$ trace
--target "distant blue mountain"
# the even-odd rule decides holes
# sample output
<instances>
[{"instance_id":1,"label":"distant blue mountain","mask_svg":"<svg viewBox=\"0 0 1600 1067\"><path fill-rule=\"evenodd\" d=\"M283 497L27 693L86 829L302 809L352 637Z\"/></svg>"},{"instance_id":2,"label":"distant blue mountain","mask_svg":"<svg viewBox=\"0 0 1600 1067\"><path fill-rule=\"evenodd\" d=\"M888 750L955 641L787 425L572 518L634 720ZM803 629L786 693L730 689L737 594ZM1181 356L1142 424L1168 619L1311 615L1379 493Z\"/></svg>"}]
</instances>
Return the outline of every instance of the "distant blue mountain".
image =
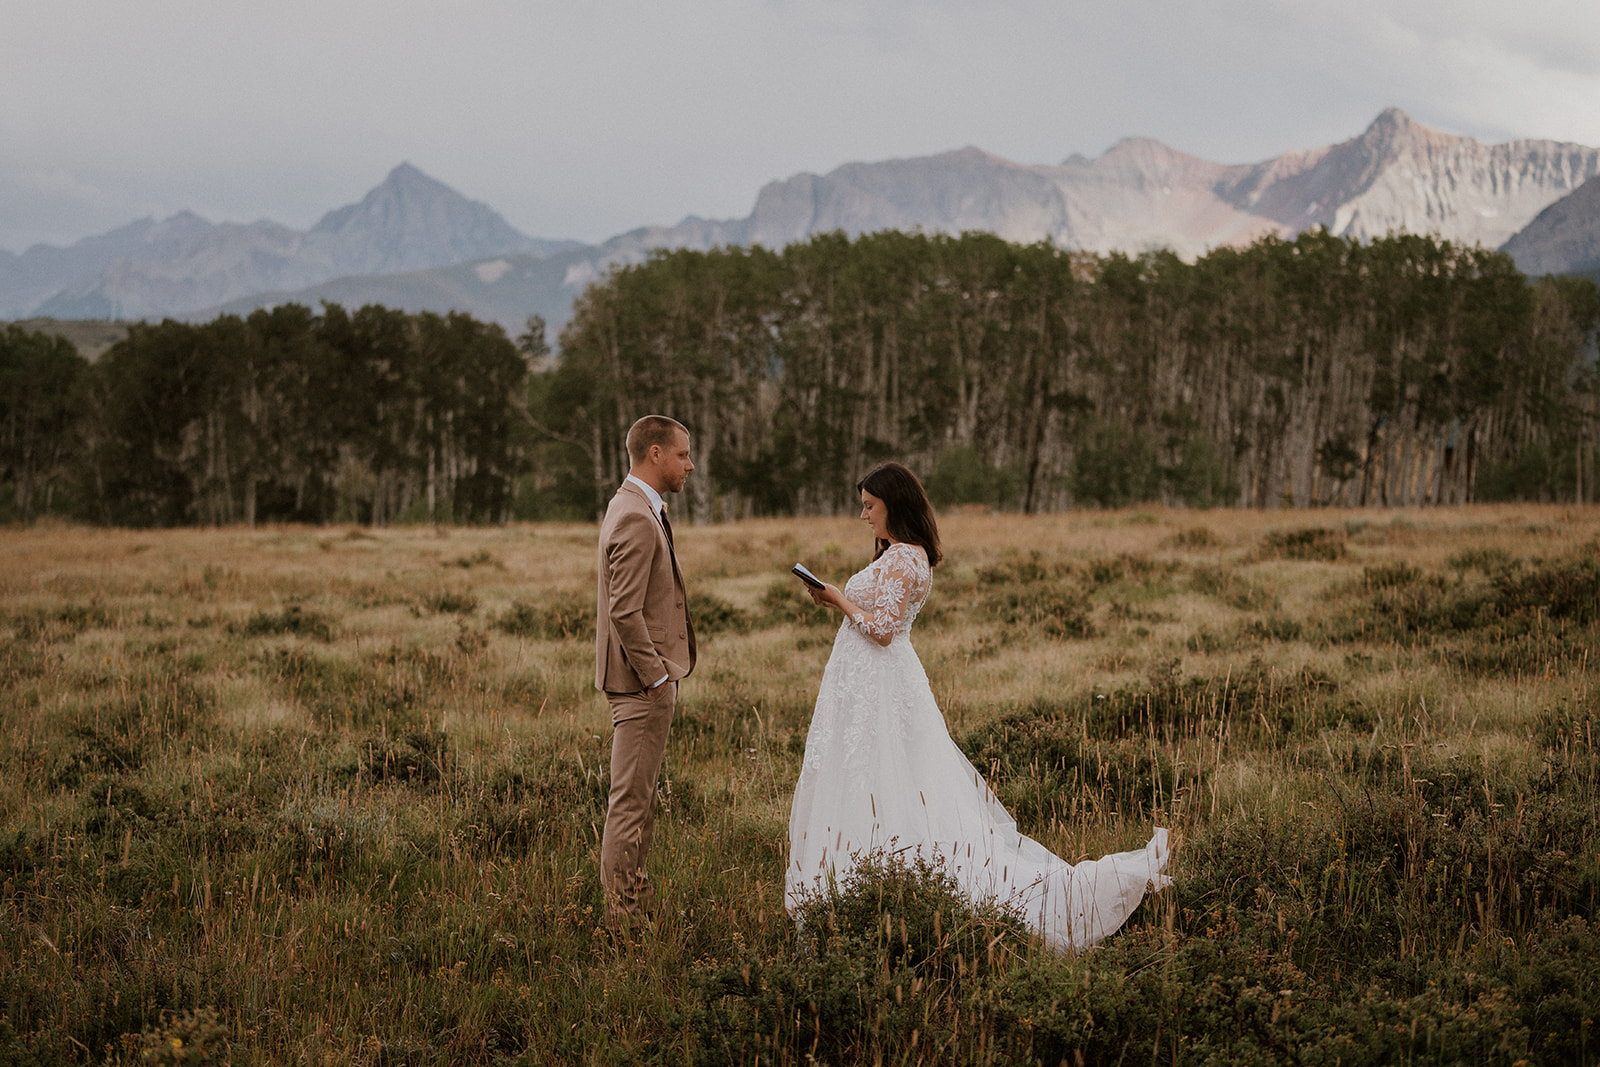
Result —
<instances>
[{"instance_id":1,"label":"distant blue mountain","mask_svg":"<svg viewBox=\"0 0 1600 1067\"><path fill-rule=\"evenodd\" d=\"M147 219L64 248L38 244L20 255L0 252L0 318L36 314L59 318L108 317L137 318L191 312L259 292L303 288L339 276L408 272L502 254L542 256L580 246L578 242L531 238L519 232L487 205L472 201L408 164L401 164L359 202L331 211L305 233L267 220L248 224L212 223L186 212L161 221Z\"/></svg>"}]
</instances>

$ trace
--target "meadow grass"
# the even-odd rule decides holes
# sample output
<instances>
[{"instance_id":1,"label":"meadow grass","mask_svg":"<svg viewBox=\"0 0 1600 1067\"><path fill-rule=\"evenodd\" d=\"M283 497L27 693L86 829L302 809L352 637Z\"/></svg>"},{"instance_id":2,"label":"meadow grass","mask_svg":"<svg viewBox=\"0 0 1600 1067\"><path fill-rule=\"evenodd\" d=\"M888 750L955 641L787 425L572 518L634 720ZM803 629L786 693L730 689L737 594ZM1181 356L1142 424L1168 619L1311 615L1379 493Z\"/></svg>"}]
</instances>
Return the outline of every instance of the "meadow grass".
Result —
<instances>
[{"instance_id":1,"label":"meadow grass","mask_svg":"<svg viewBox=\"0 0 1600 1067\"><path fill-rule=\"evenodd\" d=\"M594 527L115 531L44 525L0 532L0 1063L521 1063L1596 1062L1600 980L1599 509L1477 507L1406 512L1118 511L1027 517L960 511L940 517L948 555L913 637L954 736L1029 832L1070 860L1142 845L1155 823L1173 828L1175 882L1099 949L1064 958L1040 948L1004 910L962 902L933 871L883 863L808 907L801 933L782 907L788 806L833 625L786 573L796 559L839 582L869 559L869 535L854 519L757 520L678 532L702 642L669 742L652 870L660 907L655 930L632 938L605 930L595 863L607 789L608 711L592 687Z\"/></svg>"}]
</instances>

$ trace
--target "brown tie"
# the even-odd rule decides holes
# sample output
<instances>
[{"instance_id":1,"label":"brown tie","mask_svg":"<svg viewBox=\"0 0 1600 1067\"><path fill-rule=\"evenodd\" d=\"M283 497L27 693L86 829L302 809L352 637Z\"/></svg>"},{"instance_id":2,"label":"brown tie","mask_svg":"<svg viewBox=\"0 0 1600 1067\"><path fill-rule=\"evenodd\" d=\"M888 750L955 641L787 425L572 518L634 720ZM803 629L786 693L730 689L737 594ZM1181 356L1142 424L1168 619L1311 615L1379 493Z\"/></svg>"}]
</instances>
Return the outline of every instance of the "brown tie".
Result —
<instances>
[{"instance_id":1,"label":"brown tie","mask_svg":"<svg viewBox=\"0 0 1600 1067\"><path fill-rule=\"evenodd\" d=\"M669 550L671 550L675 559L675 547L671 525L664 505L663 505L659 513L661 522L667 537L669 544Z\"/></svg>"}]
</instances>

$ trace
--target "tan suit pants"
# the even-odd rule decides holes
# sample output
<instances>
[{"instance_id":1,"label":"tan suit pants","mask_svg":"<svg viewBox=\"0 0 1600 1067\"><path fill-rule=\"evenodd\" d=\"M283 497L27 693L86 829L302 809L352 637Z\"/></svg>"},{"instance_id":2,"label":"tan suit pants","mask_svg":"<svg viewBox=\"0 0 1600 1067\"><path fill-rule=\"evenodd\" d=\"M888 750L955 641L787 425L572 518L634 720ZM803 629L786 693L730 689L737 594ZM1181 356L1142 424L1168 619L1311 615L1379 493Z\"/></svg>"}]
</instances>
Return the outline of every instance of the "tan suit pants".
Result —
<instances>
[{"instance_id":1,"label":"tan suit pants","mask_svg":"<svg viewBox=\"0 0 1600 1067\"><path fill-rule=\"evenodd\" d=\"M675 707L678 682L670 681L644 693L624 694L606 693L614 724L610 764L611 781L606 820L601 843L600 872L611 919L649 915L654 893L644 869L653 834L655 803L664 750Z\"/></svg>"}]
</instances>

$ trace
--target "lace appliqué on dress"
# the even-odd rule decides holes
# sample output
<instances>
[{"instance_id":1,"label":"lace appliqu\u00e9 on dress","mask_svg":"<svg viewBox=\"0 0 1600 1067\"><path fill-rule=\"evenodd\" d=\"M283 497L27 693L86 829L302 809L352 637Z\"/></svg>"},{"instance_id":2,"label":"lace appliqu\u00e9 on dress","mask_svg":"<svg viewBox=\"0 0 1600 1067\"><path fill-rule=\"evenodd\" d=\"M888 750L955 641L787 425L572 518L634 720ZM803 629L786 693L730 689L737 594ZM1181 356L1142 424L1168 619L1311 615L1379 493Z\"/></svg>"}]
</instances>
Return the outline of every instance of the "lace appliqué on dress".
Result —
<instances>
[{"instance_id":1,"label":"lace appliqu\u00e9 on dress","mask_svg":"<svg viewBox=\"0 0 1600 1067\"><path fill-rule=\"evenodd\" d=\"M931 569L924 552L920 547L905 543L893 544L875 561L848 581L844 590L846 597L863 610L850 615L850 622L863 633L876 637L908 633L931 591Z\"/></svg>"}]
</instances>

